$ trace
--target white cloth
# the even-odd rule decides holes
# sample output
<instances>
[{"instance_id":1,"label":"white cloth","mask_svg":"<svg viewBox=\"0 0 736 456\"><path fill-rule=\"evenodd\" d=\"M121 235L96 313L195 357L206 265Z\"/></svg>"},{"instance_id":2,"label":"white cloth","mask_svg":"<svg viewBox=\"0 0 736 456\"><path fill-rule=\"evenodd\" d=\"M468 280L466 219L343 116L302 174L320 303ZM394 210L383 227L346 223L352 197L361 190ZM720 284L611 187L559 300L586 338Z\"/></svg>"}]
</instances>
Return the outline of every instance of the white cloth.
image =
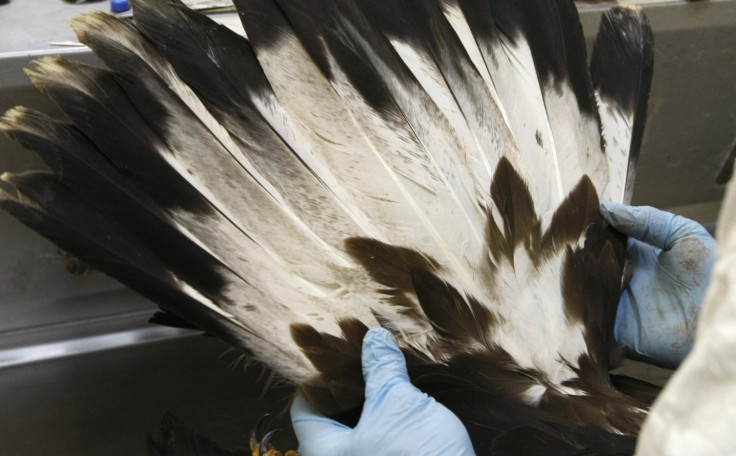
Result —
<instances>
[{"instance_id":1,"label":"white cloth","mask_svg":"<svg viewBox=\"0 0 736 456\"><path fill-rule=\"evenodd\" d=\"M721 208L716 236L718 242L717 259L699 319L693 350L672 377L655 403L639 435L636 454L642 456L693 456L698 455L717 456L736 455L736 176L731 181Z\"/></svg>"}]
</instances>

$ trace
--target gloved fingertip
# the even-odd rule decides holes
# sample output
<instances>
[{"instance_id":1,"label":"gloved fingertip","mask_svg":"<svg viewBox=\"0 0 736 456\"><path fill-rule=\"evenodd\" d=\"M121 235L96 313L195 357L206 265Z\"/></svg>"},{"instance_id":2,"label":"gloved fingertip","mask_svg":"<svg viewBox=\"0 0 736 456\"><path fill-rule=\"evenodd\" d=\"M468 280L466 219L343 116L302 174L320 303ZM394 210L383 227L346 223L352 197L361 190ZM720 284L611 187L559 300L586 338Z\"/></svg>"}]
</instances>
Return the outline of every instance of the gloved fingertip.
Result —
<instances>
[{"instance_id":1,"label":"gloved fingertip","mask_svg":"<svg viewBox=\"0 0 736 456\"><path fill-rule=\"evenodd\" d=\"M397 345L395 339L390 331L382 327L376 327L368 330L365 335L363 340L363 344L364 348L368 345L376 344L381 345L389 344L390 345Z\"/></svg>"},{"instance_id":2,"label":"gloved fingertip","mask_svg":"<svg viewBox=\"0 0 736 456\"><path fill-rule=\"evenodd\" d=\"M604 217L613 212L619 211L621 208L625 208L626 206L620 203L613 201L609 201L601 203L600 208L600 212Z\"/></svg>"},{"instance_id":3,"label":"gloved fingertip","mask_svg":"<svg viewBox=\"0 0 736 456\"><path fill-rule=\"evenodd\" d=\"M362 348L362 364L364 372L372 370L379 365L389 365L393 366L395 362L400 362L400 364L405 365L405 361L403 356L394 337L388 330L379 327L370 329L364 337Z\"/></svg>"},{"instance_id":4,"label":"gloved fingertip","mask_svg":"<svg viewBox=\"0 0 736 456\"><path fill-rule=\"evenodd\" d=\"M605 220L615 228L623 231L635 224L636 220L636 216L633 212L634 207L625 205L614 201L607 202L604 202L600 207L600 214Z\"/></svg>"},{"instance_id":5,"label":"gloved fingertip","mask_svg":"<svg viewBox=\"0 0 736 456\"><path fill-rule=\"evenodd\" d=\"M392 334L384 328L373 328L367 332L363 340L362 359L363 374L366 384L366 399L369 399L372 392L379 389L391 379L398 378L409 381L405 358Z\"/></svg>"},{"instance_id":6,"label":"gloved fingertip","mask_svg":"<svg viewBox=\"0 0 736 456\"><path fill-rule=\"evenodd\" d=\"M674 214L647 206L629 206L617 203L603 203L601 212L602 216L617 230L626 235L661 249L668 249L673 241L672 224L676 218Z\"/></svg>"}]
</instances>

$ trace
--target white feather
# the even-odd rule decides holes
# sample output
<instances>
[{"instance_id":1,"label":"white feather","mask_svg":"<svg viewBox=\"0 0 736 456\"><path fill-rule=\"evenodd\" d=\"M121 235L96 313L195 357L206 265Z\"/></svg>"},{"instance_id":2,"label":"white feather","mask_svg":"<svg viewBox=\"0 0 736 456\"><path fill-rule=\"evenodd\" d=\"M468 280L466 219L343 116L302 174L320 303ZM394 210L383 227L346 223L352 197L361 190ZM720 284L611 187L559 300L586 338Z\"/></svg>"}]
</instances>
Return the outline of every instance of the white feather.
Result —
<instances>
[{"instance_id":1,"label":"white feather","mask_svg":"<svg viewBox=\"0 0 736 456\"><path fill-rule=\"evenodd\" d=\"M605 150L606 154L607 166L609 173L605 186L600 188L601 196L601 201L609 201L624 202L626 187L627 174L629 165L629 155L631 144L631 138L634 120L633 115L627 114L597 92L596 97L599 108L602 126L602 133L606 146Z\"/></svg>"}]
</instances>

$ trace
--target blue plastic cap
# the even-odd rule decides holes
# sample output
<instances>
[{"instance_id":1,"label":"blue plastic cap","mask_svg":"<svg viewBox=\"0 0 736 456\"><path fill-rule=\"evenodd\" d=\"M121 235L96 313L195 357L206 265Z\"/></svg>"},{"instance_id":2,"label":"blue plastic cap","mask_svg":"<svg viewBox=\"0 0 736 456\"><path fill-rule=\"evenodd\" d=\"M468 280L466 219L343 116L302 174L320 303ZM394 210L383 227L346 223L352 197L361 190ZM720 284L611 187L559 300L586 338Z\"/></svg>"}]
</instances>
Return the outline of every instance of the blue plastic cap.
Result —
<instances>
[{"instance_id":1,"label":"blue plastic cap","mask_svg":"<svg viewBox=\"0 0 736 456\"><path fill-rule=\"evenodd\" d=\"M130 9L130 6L128 0L110 0L111 7L111 11L117 13L126 11Z\"/></svg>"}]
</instances>

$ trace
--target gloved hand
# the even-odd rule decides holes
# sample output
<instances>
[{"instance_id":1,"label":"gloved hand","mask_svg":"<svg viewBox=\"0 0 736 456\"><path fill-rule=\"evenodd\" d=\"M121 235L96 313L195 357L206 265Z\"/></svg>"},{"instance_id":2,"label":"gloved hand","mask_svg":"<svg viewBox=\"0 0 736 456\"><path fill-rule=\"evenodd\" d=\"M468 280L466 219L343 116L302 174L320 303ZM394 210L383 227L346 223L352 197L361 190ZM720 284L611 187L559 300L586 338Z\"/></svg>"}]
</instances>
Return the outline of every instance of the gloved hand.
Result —
<instances>
[{"instance_id":1,"label":"gloved hand","mask_svg":"<svg viewBox=\"0 0 736 456\"><path fill-rule=\"evenodd\" d=\"M633 207L611 202L602 204L601 214L614 228L630 237L627 252L633 268L633 278L621 298L615 325L615 339L630 349L632 358L645 360L663 367L676 368L692 348L697 318L710 278L711 270L715 260L716 241L698 222L650 207Z\"/></svg>"},{"instance_id":2,"label":"gloved hand","mask_svg":"<svg viewBox=\"0 0 736 456\"><path fill-rule=\"evenodd\" d=\"M299 453L303 456L373 455L475 455L467 432L460 420L446 408L410 384L404 357L391 334L383 328L374 328L367 333L363 341L362 358L363 373L366 385L364 407L359 421L354 429L323 416L301 396L297 396L291 408L292 423L300 444Z\"/></svg>"}]
</instances>

